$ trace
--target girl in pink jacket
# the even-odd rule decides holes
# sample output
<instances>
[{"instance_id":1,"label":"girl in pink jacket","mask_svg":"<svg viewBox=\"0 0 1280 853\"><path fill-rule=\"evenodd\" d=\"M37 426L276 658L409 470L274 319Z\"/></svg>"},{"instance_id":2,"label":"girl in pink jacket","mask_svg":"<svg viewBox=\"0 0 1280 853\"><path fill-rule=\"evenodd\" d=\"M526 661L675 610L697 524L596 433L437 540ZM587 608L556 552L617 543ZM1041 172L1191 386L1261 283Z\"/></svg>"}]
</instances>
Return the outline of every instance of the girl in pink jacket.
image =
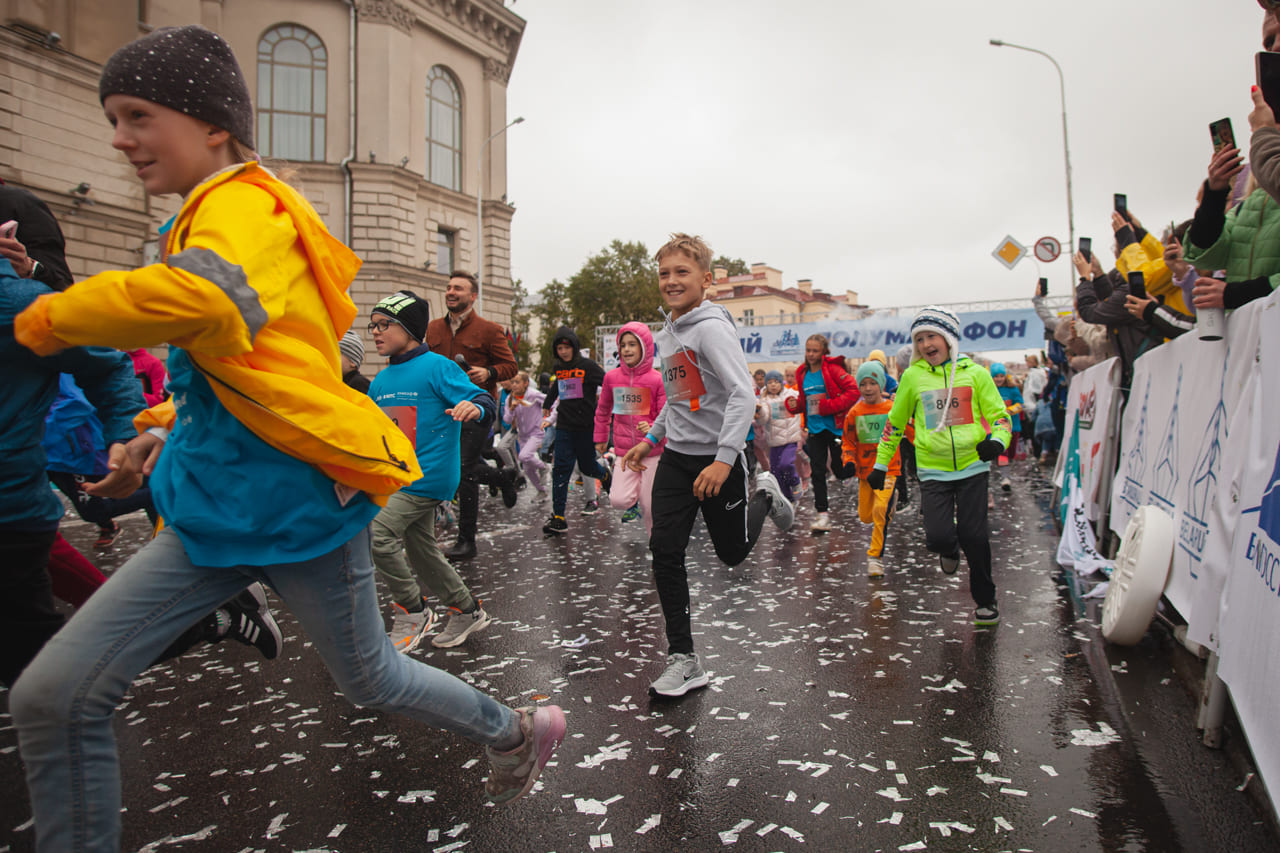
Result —
<instances>
[{"instance_id":1,"label":"girl in pink jacket","mask_svg":"<svg viewBox=\"0 0 1280 853\"><path fill-rule=\"evenodd\" d=\"M627 451L644 438L666 401L661 375L654 367L654 347L652 333L645 323L631 322L622 326L616 336L621 365L606 374L598 397L593 436L597 449L602 453L607 451L610 427L613 431L614 462L610 500L612 507L624 509L639 503L647 532L652 530L651 493L657 466L650 463L642 473L629 470L620 462ZM651 459L662 452L663 444L659 444L650 455Z\"/></svg>"}]
</instances>

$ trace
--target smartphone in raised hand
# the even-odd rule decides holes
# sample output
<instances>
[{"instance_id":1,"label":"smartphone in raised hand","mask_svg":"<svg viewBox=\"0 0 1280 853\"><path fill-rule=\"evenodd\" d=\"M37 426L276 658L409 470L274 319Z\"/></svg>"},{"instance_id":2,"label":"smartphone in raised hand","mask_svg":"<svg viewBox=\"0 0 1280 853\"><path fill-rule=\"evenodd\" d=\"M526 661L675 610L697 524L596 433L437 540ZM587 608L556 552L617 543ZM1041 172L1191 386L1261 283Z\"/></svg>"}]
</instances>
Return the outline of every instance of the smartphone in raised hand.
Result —
<instances>
[{"instance_id":1,"label":"smartphone in raised hand","mask_svg":"<svg viewBox=\"0 0 1280 853\"><path fill-rule=\"evenodd\" d=\"M1236 147L1236 143L1230 118L1224 118L1210 123L1209 127L1213 148L1215 154L1226 149Z\"/></svg>"},{"instance_id":2,"label":"smartphone in raised hand","mask_svg":"<svg viewBox=\"0 0 1280 853\"><path fill-rule=\"evenodd\" d=\"M1040 277L1038 283L1038 294L1042 299L1048 295L1048 279L1044 277Z\"/></svg>"},{"instance_id":3,"label":"smartphone in raised hand","mask_svg":"<svg viewBox=\"0 0 1280 853\"><path fill-rule=\"evenodd\" d=\"M1129 294L1140 299L1147 299L1148 297L1145 287L1145 279L1144 274L1140 271L1128 272Z\"/></svg>"},{"instance_id":4,"label":"smartphone in raised hand","mask_svg":"<svg viewBox=\"0 0 1280 853\"><path fill-rule=\"evenodd\" d=\"M1116 193L1113 196L1113 209L1128 221L1127 208L1127 198L1126 194Z\"/></svg>"},{"instance_id":5,"label":"smartphone in raised hand","mask_svg":"<svg viewBox=\"0 0 1280 853\"><path fill-rule=\"evenodd\" d=\"M1278 119L1280 119L1280 53L1263 51L1256 54L1256 66L1257 84L1262 92L1264 99Z\"/></svg>"},{"instance_id":6,"label":"smartphone in raised hand","mask_svg":"<svg viewBox=\"0 0 1280 853\"><path fill-rule=\"evenodd\" d=\"M1081 237L1078 241L1078 248L1080 253L1086 262L1092 263L1091 246L1091 238L1087 237Z\"/></svg>"}]
</instances>

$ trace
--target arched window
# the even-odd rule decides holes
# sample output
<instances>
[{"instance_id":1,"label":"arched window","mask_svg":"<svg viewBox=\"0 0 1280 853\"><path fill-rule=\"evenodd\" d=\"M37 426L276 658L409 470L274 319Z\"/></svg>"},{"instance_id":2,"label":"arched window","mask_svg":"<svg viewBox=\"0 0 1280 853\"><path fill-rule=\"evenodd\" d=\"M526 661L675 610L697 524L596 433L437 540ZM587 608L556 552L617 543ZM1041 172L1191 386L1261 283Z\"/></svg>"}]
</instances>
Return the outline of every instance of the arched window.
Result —
<instances>
[{"instance_id":1,"label":"arched window","mask_svg":"<svg viewBox=\"0 0 1280 853\"><path fill-rule=\"evenodd\" d=\"M452 74L440 65L431 68L427 80L426 102L427 106L427 155L426 178L431 182L461 192L461 102L459 88Z\"/></svg>"},{"instance_id":2,"label":"arched window","mask_svg":"<svg viewBox=\"0 0 1280 853\"><path fill-rule=\"evenodd\" d=\"M257 149L266 156L299 161L322 161L325 155L326 93L327 52L320 38L307 28L293 24L282 24L267 30L260 39L258 50L258 102Z\"/></svg>"}]
</instances>

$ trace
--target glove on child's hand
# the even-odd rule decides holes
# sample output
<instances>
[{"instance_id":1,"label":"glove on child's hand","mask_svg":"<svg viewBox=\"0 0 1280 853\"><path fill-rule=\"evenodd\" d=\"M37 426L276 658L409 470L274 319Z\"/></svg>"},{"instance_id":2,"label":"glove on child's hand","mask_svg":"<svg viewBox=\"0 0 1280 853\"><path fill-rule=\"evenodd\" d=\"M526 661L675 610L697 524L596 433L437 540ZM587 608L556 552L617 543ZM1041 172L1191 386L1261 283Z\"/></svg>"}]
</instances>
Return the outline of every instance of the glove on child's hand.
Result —
<instances>
[{"instance_id":1,"label":"glove on child's hand","mask_svg":"<svg viewBox=\"0 0 1280 853\"><path fill-rule=\"evenodd\" d=\"M866 476L866 481L869 487L877 491L884 489L886 472L878 469L874 469Z\"/></svg>"},{"instance_id":2,"label":"glove on child's hand","mask_svg":"<svg viewBox=\"0 0 1280 853\"><path fill-rule=\"evenodd\" d=\"M1004 446L997 440L989 437L978 443L976 447L976 451L980 459L985 462L990 462L995 460L1004 450Z\"/></svg>"}]
</instances>

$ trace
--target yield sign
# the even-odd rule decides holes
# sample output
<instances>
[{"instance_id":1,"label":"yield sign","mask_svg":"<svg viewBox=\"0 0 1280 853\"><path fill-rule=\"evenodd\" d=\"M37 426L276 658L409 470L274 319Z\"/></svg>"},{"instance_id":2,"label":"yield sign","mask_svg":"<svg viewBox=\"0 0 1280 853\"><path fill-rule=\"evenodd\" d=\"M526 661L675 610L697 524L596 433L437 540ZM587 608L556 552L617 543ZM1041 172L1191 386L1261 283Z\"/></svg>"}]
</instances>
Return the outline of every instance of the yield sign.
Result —
<instances>
[{"instance_id":1,"label":"yield sign","mask_svg":"<svg viewBox=\"0 0 1280 853\"><path fill-rule=\"evenodd\" d=\"M992 256L1009 269L1012 270L1027 253L1027 248L1011 236L1006 236L992 253Z\"/></svg>"}]
</instances>

